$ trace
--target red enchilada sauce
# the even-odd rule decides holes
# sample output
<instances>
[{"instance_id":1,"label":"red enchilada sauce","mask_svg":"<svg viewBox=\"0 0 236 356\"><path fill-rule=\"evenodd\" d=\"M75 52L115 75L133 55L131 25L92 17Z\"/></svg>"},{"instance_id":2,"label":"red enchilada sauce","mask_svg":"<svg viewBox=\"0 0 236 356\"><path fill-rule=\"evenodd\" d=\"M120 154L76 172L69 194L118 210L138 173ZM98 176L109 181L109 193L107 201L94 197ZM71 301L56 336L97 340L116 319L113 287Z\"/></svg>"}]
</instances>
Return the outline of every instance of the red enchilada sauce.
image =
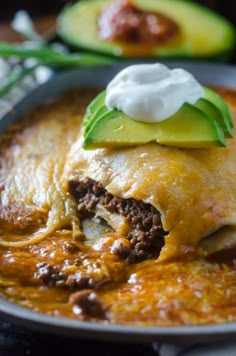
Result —
<instances>
[{"instance_id":1,"label":"red enchilada sauce","mask_svg":"<svg viewBox=\"0 0 236 356\"><path fill-rule=\"evenodd\" d=\"M161 263L154 257L138 263L132 264L112 252L109 247L116 234L111 234L105 238L98 238L89 243L83 240L73 238L70 230L65 229L55 232L40 242L21 247L0 247L0 295L20 305L39 312L54 316L60 316L83 320L90 320L116 324L149 325L159 325L163 326L204 324L236 321L236 273L235 254L219 255L210 261L205 260L197 256L188 254L179 260ZM79 123L89 102L98 94L96 90L77 89L42 108L38 108L29 114L25 120L12 126L6 135L7 147L10 145L18 151L23 149L32 141L29 160L39 152L36 144L51 145L57 140L70 146L76 138ZM221 93L233 107L236 102L236 93L232 91L222 91ZM0 164L4 163L3 157L5 148L3 140L0 145L1 159ZM51 131L56 120L56 131L53 136ZM21 229L23 234L32 231L28 228ZM11 242L11 233L9 225L9 235L5 237ZM97 248L100 241L104 240L101 248ZM20 236L20 225L15 225ZM50 135L43 135L39 132L50 132ZM11 160L7 159L6 163L11 166Z\"/></svg>"},{"instance_id":2,"label":"red enchilada sauce","mask_svg":"<svg viewBox=\"0 0 236 356\"><path fill-rule=\"evenodd\" d=\"M129 0L125 0L111 5L104 10L101 14L98 21L99 33L101 38L108 41L121 43L125 54L128 54L129 47L132 55L132 50L137 51L139 47L140 55L144 55L158 45L162 45L168 42L174 38L180 33L180 29L177 23L165 15L158 13L146 12L138 8Z\"/></svg>"}]
</instances>

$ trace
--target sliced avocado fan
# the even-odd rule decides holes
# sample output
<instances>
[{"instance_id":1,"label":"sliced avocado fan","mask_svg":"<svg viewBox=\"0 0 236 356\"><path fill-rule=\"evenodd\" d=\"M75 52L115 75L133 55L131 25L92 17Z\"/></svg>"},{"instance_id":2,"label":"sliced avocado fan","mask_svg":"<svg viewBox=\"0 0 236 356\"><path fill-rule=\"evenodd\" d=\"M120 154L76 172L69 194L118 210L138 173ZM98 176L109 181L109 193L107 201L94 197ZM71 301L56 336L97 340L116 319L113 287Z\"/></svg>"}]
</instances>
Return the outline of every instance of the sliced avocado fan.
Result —
<instances>
[{"instance_id":1,"label":"sliced avocado fan","mask_svg":"<svg viewBox=\"0 0 236 356\"><path fill-rule=\"evenodd\" d=\"M205 95L205 99L209 101L213 104L220 110L224 117L226 121L228 121L232 129L234 126L233 119L229 109L228 106L224 100L219 94L212 90L206 87L204 87Z\"/></svg>"},{"instance_id":2,"label":"sliced avocado fan","mask_svg":"<svg viewBox=\"0 0 236 356\"><path fill-rule=\"evenodd\" d=\"M121 111L108 109L105 104L105 91L101 92L90 104L87 109L83 122L84 128L84 141L83 148L90 149L100 147L129 146L155 141L161 144L180 147L198 148L220 146L226 146L225 138L229 138L233 137L232 129L233 121L231 114L225 101L216 92L204 87L205 97L197 101L194 105L184 104L178 112L168 119L158 123L147 123L139 122L122 113Z\"/></svg>"},{"instance_id":3,"label":"sliced avocado fan","mask_svg":"<svg viewBox=\"0 0 236 356\"><path fill-rule=\"evenodd\" d=\"M145 123L136 121L130 118L118 110L113 110L98 118L93 124L85 136L83 147L85 149L89 149L105 147L128 146L142 144L155 141L164 145L188 148L203 148L219 146L226 146L226 144L223 131L217 122L212 119L199 109L191 105L186 103L182 107L176 114L164 121L157 123Z\"/></svg>"},{"instance_id":4,"label":"sliced avocado fan","mask_svg":"<svg viewBox=\"0 0 236 356\"><path fill-rule=\"evenodd\" d=\"M210 117L214 119L219 125L223 130L224 134L226 138L232 138L233 136L232 129L230 123L231 123L216 106L211 102L204 98L202 98L193 105L201 110Z\"/></svg>"},{"instance_id":5,"label":"sliced avocado fan","mask_svg":"<svg viewBox=\"0 0 236 356\"><path fill-rule=\"evenodd\" d=\"M101 93L96 96L88 106L83 120L83 126L85 127L93 116L94 116L97 111L101 106L105 105L105 101L106 91L102 91Z\"/></svg>"}]
</instances>

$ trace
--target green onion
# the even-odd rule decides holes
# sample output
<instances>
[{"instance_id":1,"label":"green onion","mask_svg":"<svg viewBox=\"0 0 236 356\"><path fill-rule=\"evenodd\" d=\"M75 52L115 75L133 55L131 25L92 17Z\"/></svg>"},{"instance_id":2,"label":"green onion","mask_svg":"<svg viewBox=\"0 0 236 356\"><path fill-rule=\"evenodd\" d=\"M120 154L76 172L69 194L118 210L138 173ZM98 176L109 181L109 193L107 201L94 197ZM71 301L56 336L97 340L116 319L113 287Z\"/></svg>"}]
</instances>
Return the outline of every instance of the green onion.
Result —
<instances>
[{"instance_id":1,"label":"green onion","mask_svg":"<svg viewBox=\"0 0 236 356\"><path fill-rule=\"evenodd\" d=\"M79 54L59 52L50 46L43 46L34 48L30 48L24 45L10 44L4 42L0 42L0 57L15 57L19 59L24 59L33 58L38 60L39 64L48 65L55 67L69 67L86 66L106 64L110 64L114 62L114 60L104 56L86 53L79 53Z\"/></svg>"},{"instance_id":2,"label":"green onion","mask_svg":"<svg viewBox=\"0 0 236 356\"><path fill-rule=\"evenodd\" d=\"M61 52L55 49L50 45L41 45L33 47L26 46L25 44L11 44L3 42L0 42L0 57L7 58L11 57L15 58L19 60L33 59L37 60L37 64L26 69L22 63L22 68L17 71L13 69L7 78L7 82L0 86L0 97L5 95L16 85L29 74L32 73L35 68L41 65L44 65L52 67L62 67L66 68L71 67L81 67L101 65L105 65L114 63L114 60L104 56L100 55L85 53L69 53Z\"/></svg>"},{"instance_id":3,"label":"green onion","mask_svg":"<svg viewBox=\"0 0 236 356\"><path fill-rule=\"evenodd\" d=\"M8 78L7 82L1 86L0 87L0 97L2 97L7 94L10 90L27 76L33 72L33 70L38 66L36 65L34 66L29 68L25 68L23 67L19 70L15 71L13 70Z\"/></svg>"}]
</instances>

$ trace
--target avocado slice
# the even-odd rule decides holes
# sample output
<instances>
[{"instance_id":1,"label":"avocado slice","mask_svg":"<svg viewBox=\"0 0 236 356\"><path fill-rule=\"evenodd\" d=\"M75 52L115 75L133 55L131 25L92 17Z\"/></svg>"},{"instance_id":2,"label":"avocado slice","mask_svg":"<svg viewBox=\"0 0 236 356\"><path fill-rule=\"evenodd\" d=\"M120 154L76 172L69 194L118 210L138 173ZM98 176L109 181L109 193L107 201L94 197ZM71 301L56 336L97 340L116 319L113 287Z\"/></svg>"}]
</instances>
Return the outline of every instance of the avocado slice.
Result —
<instances>
[{"instance_id":1,"label":"avocado slice","mask_svg":"<svg viewBox=\"0 0 236 356\"><path fill-rule=\"evenodd\" d=\"M88 106L84 117L83 120L83 126L85 126L86 127L91 118L95 115L98 109L100 109L101 106L104 105L105 101L106 91L103 91L97 95Z\"/></svg>"},{"instance_id":2,"label":"avocado slice","mask_svg":"<svg viewBox=\"0 0 236 356\"><path fill-rule=\"evenodd\" d=\"M105 104L98 108L98 110L93 114L95 115L92 115L89 121L88 121L86 126L85 127L85 136L86 134L90 129L96 120L97 120L102 116L112 110L108 109L106 105Z\"/></svg>"},{"instance_id":3,"label":"avocado slice","mask_svg":"<svg viewBox=\"0 0 236 356\"><path fill-rule=\"evenodd\" d=\"M193 105L201 110L210 117L216 121L223 130L224 132L225 137L230 138L234 137L233 136L232 130L229 122L224 116L220 110L212 103L206 99L199 99L198 102Z\"/></svg>"},{"instance_id":4,"label":"avocado slice","mask_svg":"<svg viewBox=\"0 0 236 356\"><path fill-rule=\"evenodd\" d=\"M221 112L225 118L229 123L231 127L234 127L234 124L233 119L227 104L226 103L222 97L214 91L204 86L205 98L206 99L215 105Z\"/></svg>"},{"instance_id":5,"label":"avocado slice","mask_svg":"<svg viewBox=\"0 0 236 356\"><path fill-rule=\"evenodd\" d=\"M217 122L212 119L199 109L191 105L186 103L182 107L177 113L170 118L159 123L145 123L136 121L130 118L118 110L113 110L107 113L96 120L85 136L83 147L85 149L89 149L106 147L127 146L142 144L155 141L161 144L186 148L205 148L217 146L226 146L226 144L223 132Z\"/></svg>"},{"instance_id":6,"label":"avocado slice","mask_svg":"<svg viewBox=\"0 0 236 356\"><path fill-rule=\"evenodd\" d=\"M201 110L210 117L216 121L223 130L226 138L233 138L232 128L233 124L233 120L227 105L220 95L211 90L207 88L204 88L205 94L205 98L200 99L194 106ZM87 109L85 116L83 120L83 126L85 126L85 136L89 130L97 119L110 111L105 104L105 100L106 92L102 91L90 104Z\"/></svg>"},{"instance_id":7,"label":"avocado slice","mask_svg":"<svg viewBox=\"0 0 236 356\"><path fill-rule=\"evenodd\" d=\"M181 32L179 38L166 43L155 46L151 52L141 56L146 57L150 56L161 57L203 57L222 58L233 49L235 42L235 31L233 26L226 20L217 14L207 8L193 2L185 0L133 0L134 5L138 8L145 11L156 12L167 16L179 25ZM84 0L67 7L62 11L58 18L58 33L64 40L74 46L105 53L115 56L128 57L140 57L134 50L133 53L125 53L124 48L124 43L112 42L101 39L99 36L97 25L100 14L103 10L114 2L114 0ZM140 43L137 48L140 48Z\"/></svg>"}]
</instances>

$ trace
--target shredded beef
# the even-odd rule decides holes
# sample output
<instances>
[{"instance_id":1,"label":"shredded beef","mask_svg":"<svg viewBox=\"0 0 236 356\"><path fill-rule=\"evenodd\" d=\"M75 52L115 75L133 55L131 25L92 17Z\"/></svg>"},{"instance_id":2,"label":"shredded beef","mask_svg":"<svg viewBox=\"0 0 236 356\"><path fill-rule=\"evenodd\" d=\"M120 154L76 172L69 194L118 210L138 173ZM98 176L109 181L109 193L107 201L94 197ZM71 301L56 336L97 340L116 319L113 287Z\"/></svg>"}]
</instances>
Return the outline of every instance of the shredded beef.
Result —
<instances>
[{"instance_id":1,"label":"shredded beef","mask_svg":"<svg viewBox=\"0 0 236 356\"><path fill-rule=\"evenodd\" d=\"M70 181L70 192L78 200L78 211L80 219L86 218L95 212L96 207L98 203L112 213L119 214L125 217L129 223L131 227L127 237L130 243L130 248L123 243L119 243L114 247L112 252L119 255L130 263L134 263L145 259L151 257L159 255L161 249L164 244L164 237L167 233L163 229L161 221L160 213L150 204L145 203L139 200L132 199L122 199L111 194L99 183L87 177L83 182Z\"/></svg>"}]
</instances>

